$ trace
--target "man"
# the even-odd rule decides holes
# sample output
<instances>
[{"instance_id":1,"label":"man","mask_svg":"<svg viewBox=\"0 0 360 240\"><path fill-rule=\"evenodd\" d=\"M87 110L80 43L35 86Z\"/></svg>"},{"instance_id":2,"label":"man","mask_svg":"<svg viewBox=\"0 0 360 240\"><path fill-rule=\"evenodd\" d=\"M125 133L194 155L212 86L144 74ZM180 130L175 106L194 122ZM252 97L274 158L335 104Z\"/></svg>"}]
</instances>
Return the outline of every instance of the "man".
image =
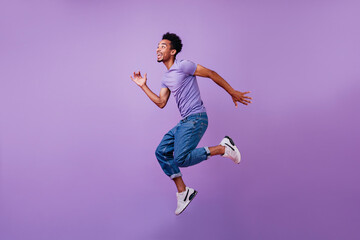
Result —
<instances>
[{"instance_id":1,"label":"man","mask_svg":"<svg viewBox=\"0 0 360 240\"><path fill-rule=\"evenodd\" d=\"M139 70L130 77L158 107L163 108L166 106L171 91L174 96L180 112L182 119L176 126L166 133L156 150L156 156L164 173L173 180L177 188L177 206L175 214L178 215L185 210L185 209L198 192L194 189L187 187L183 181L179 167L188 167L199 163L209 158L209 156L220 155L230 158L236 163L240 163L241 157L239 151L231 138L227 136L216 146L210 147L196 148L207 128L208 122L206 110L201 99L196 77L197 76L210 78L229 93L236 107L238 106L237 101L247 106L252 98L245 95L251 92L240 92L235 90L220 76L215 72L200 65L186 60L177 60L176 56L181 51L182 47L181 39L175 34L169 32L164 35L157 48L157 62L163 62L167 69L162 80L162 86L159 96L152 92L148 87L146 83L147 79L147 73L143 78Z\"/></svg>"}]
</instances>

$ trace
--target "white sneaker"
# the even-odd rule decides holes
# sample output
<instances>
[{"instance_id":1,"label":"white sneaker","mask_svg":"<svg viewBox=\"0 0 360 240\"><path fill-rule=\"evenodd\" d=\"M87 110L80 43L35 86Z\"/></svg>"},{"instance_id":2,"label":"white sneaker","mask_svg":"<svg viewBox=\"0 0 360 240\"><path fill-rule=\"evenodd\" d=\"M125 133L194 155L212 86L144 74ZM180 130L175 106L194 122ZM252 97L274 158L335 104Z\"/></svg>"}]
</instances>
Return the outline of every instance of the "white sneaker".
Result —
<instances>
[{"instance_id":1,"label":"white sneaker","mask_svg":"<svg viewBox=\"0 0 360 240\"><path fill-rule=\"evenodd\" d=\"M225 136L223 140L221 141L220 145L225 146L225 153L221 156L225 157L230 158L234 163L239 164L241 160L241 155L233 140L228 136Z\"/></svg>"},{"instance_id":2,"label":"white sneaker","mask_svg":"<svg viewBox=\"0 0 360 240\"><path fill-rule=\"evenodd\" d=\"M185 209L196 195L197 193L197 191L191 188L187 187L186 186L186 190L184 192L178 193L178 192L176 193L177 199L177 207L175 211L175 214L178 215L184 211Z\"/></svg>"}]
</instances>

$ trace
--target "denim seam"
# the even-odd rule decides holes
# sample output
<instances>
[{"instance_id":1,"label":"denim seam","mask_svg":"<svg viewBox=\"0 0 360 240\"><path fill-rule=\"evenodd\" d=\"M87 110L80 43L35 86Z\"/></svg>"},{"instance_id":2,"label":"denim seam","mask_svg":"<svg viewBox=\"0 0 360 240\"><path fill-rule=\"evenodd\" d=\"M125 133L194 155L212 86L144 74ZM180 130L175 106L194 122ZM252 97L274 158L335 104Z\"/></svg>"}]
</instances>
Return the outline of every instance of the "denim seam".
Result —
<instances>
[{"instance_id":1,"label":"denim seam","mask_svg":"<svg viewBox=\"0 0 360 240\"><path fill-rule=\"evenodd\" d=\"M169 177L172 179L173 179L177 177L181 177L182 175L180 171L179 173L173 174Z\"/></svg>"},{"instance_id":2,"label":"denim seam","mask_svg":"<svg viewBox=\"0 0 360 240\"><path fill-rule=\"evenodd\" d=\"M204 147L204 148L206 152L207 158L205 159L209 159L211 155L210 156L210 151L208 147Z\"/></svg>"}]
</instances>

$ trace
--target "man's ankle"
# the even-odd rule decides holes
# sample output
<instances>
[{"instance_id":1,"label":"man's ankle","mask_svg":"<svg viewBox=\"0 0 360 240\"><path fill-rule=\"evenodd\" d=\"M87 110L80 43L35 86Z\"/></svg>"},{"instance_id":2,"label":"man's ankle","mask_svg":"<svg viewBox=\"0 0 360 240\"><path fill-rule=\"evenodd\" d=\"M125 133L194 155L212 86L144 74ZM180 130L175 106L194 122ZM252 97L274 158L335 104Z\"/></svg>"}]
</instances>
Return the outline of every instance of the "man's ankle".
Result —
<instances>
[{"instance_id":1,"label":"man's ankle","mask_svg":"<svg viewBox=\"0 0 360 240\"><path fill-rule=\"evenodd\" d=\"M218 146L211 147L209 148L210 152L211 157L212 156L219 155L223 155L225 152L225 147L221 145L216 145Z\"/></svg>"},{"instance_id":2,"label":"man's ankle","mask_svg":"<svg viewBox=\"0 0 360 240\"><path fill-rule=\"evenodd\" d=\"M182 193L182 192L186 191L186 187L184 188L178 188L178 193Z\"/></svg>"}]
</instances>

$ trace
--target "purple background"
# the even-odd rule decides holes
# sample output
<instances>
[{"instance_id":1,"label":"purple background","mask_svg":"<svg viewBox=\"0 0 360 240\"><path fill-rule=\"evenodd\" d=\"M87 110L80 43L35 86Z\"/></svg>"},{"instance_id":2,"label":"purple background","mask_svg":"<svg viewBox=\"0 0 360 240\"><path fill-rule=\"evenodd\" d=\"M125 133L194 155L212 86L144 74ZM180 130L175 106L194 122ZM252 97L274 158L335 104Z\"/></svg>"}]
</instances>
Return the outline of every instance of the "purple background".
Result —
<instances>
[{"instance_id":1,"label":"purple background","mask_svg":"<svg viewBox=\"0 0 360 240\"><path fill-rule=\"evenodd\" d=\"M330 1L177 1L127 1L23 1L1 1L0 8L1 143L0 151L0 240L142 239L359 239L360 212L359 161L360 130L359 126L360 52L359 2L339 0ZM164 32L175 32L183 38L184 48L177 58L191 60L216 71L235 88L242 91L251 90L254 100L252 106L235 108L229 96L209 79L198 79L209 118L209 127L199 146L217 145L225 134L233 136L242 153L243 161L238 167L227 159L216 157L191 168L183 169L185 183L199 191L197 198L180 217L173 215L176 205L174 185L162 172L154 156L155 149L162 136L181 119L172 95L166 109L158 109L129 78L132 72L139 69L148 73L148 85L158 94L165 66L156 63L155 49Z\"/></svg>"}]
</instances>

